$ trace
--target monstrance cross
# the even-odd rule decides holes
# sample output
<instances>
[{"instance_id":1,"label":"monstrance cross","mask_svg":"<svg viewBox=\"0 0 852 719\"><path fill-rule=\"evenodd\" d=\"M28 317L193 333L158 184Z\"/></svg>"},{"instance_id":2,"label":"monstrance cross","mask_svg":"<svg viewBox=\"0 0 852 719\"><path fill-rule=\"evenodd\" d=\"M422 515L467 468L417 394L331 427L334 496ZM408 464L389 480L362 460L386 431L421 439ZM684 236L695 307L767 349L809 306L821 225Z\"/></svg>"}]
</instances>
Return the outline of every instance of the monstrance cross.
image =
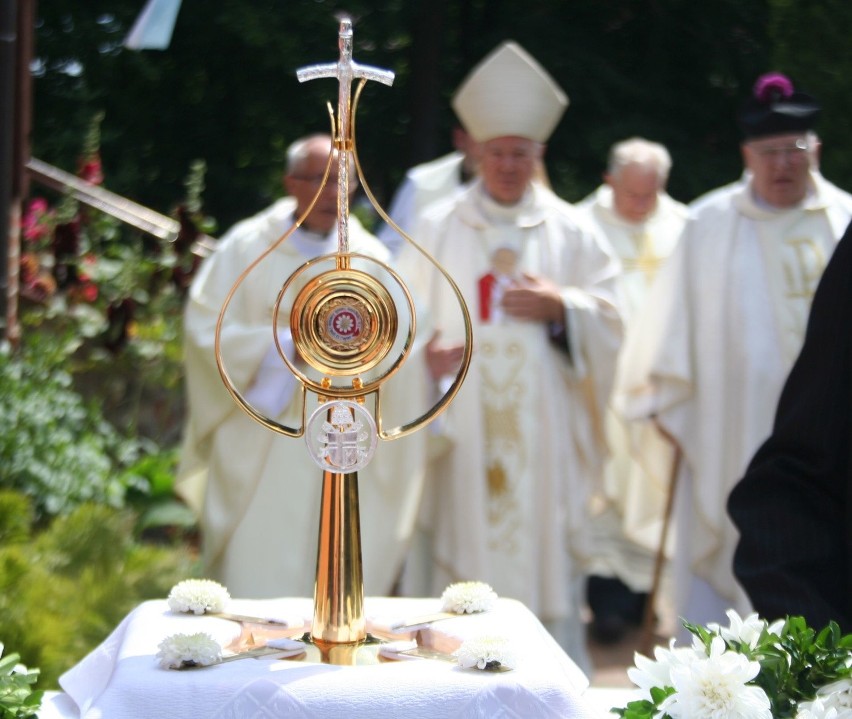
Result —
<instances>
[{"instance_id":1,"label":"monstrance cross","mask_svg":"<svg viewBox=\"0 0 852 719\"><path fill-rule=\"evenodd\" d=\"M352 150L350 110L351 87L353 78L360 78L377 81L389 86L393 84L394 72L356 63L352 58L353 33L351 19L345 18L340 22L339 37L340 58L337 63L316 64L297 70L297 77L300 82L321 78L337 77L339 84L336 145L338 152L338 250L342 255L349 252L348 220L349 216L349 154Z\"/></svg>"}]
</instances>

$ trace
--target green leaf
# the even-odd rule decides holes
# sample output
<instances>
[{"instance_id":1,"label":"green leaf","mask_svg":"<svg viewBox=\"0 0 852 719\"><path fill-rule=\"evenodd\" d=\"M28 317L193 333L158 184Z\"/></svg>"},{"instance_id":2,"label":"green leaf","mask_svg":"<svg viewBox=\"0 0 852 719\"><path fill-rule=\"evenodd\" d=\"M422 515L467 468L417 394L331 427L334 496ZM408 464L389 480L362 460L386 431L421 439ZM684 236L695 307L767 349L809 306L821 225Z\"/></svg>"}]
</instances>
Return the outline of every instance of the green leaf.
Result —
<instances>
[{"instance_id":1,"label":"green leaf","mask_svg":"<svg viewBox=\"0 0 852 719\"><path fill-rule=\"evenodd\" d=\"M25 719L36 716L41 704L43 692L32 690L36 682L40 673L38 669L29 669L20 663L20 656L16 653L12 653L0 658L0 718L5 719ZM3 652L5 646L0 641L0 656Z\"/></svg>"},{"instance_id":2,"label":"green leaf","mask_svg":"<svg viewBox=\"0 0 852 719\"><path fill-rule=\"evenodd\" d=\"M616 708L611 709L616 714L626 719L652 719L655 715L657 710L655 704L646 700L639 700L628 703L624 709Z\"/></svg>"}]
</instances>

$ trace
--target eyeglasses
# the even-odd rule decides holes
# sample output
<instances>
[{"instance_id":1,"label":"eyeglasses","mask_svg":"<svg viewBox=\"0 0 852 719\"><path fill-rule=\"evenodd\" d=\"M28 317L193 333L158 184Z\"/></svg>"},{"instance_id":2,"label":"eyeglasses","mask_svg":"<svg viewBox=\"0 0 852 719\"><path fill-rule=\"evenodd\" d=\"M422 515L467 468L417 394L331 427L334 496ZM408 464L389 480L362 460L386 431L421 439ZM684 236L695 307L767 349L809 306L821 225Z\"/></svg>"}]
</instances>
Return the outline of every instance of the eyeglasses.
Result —
<instances>
[{"instance_id":1,"label":"eyeglasses","mask_svg":"<svg viewBox=\"0 0 852 719\"><path fill-rule=\"evenodd\" d=\"M756 146L752 145L751 148L757 155L768 160L774 160L780 158L794 160L800 158L804 158L811 149L811 147L806 139L801 138L796 140L793 145L771 146Z\"/></svg>"},{"instance_id":2,"label":"eyeglasses","mask_svg":"<svg viewBox=\"0 0 852 719\"><path fill-rule=\"evenodd\" d=\"M318 187L322 182L324 176L321 174L309 176L303 175L293 175L289 177L294 180ZM338 184L338 175L330 175L325 188L336 188ZM351 192L358 188L358 177L349 176L349 188Z\"/></svg>"},{"instance_id":3,"label":"eyeglasses","mask_svg":"<svg viewBox=\"0 0 852 719\"><path fill-rule=\"evenodd\" d=\"M535 161L537 154L536 149L524 148L516 148L508 149L486 147L483 153L483 158L487 160L498 162L503 161L511 161L515 163L523 163Z\"/></svg>"},{"instance_id":4,"label":"eyeglasses","mask_svg":"<svg viewBox=\"0 0 852 719\"><path fill-rule=\"evenodd\" d=\"M323 181L324 175L322 174L308 176L304 175L292 175L291 179L315 185L319 185ZM328 183L332 185L336 185L338 180L337 176L328 176Z\"/></svg>"}]
</instances>

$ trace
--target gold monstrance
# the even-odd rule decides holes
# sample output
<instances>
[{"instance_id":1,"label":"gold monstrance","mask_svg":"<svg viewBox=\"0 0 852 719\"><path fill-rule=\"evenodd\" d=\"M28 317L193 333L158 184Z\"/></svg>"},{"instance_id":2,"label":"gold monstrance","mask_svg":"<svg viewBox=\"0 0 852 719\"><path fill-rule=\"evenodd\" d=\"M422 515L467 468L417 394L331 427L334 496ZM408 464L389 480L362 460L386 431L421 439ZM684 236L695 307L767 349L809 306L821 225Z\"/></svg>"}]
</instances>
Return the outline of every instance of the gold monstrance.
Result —
<instances>
[{"instance_id":1,"label":"gold monstrance","mask_svg":"<svg viewBox=\"0 0 852 719\"><path fill-rule=\"evenodd\" d=\"M309 208L273 245L245 269L227 295L217 321L214 352L222 379L233 398L248 415L269 429L289 437L304 437L311 456L323 472L313 619L307 642L318 648L321 662L337 664L354 664L360 648L373 640L368 636L363 608L363 584L357 471L368 464L380 440L395 440L423 427L443 412L461 387L470 362L472 343L471 319L460 290L447 272L388 217L369 190L358 159L354 131L354 113L360 93L368 79L392 85L394 73L356 63L352 59L353 31L349 18L339 24L339 61L302 68L296 74L300 81L336 77L339 85L337 114L329 107L333 146L322 182ZM359 179L374 209L439 270L457 299L465 327L465 349L458 373L444 395L424 414L400 426L385 430L382 420L382 385L400 369L412 350L416 326L416 312L411 294L398 274L384 262L349 251L349 163L353 163ZM300 226L322 193L334 160L338 165L337 222L338 252L308 260L284 281L273 310L271 333L281 359L300 384L301 424L296 428L283 425L256 410L233 385L222 358L220 339L227 308L238 288L251 272ZM282 350L277 329L282 306L289 306L289 328L301 363L298 367ZM307 418L308 392L316 397L317 407ZM352 79L360 79L352 105Z\"/></svg>"}]
</instances>

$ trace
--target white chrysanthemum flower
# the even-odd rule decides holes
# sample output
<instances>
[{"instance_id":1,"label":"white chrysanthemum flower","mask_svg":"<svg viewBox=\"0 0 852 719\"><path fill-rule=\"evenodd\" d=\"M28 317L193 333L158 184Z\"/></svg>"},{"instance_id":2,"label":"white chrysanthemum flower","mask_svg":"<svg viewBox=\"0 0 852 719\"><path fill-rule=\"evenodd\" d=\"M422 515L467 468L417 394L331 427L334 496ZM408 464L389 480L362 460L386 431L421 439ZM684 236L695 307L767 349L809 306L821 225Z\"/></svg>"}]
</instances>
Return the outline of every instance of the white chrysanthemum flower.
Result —
<instances>
[{"instance_id":1,"label":"white chrysanthemum flower","mask_svg":"<svg viewBox=\"0 0 852 719\"><path fill-rule=\"evenodd\" d=\"M173 612L201 614L212 612L214 613L223 611L224 607L230 596L227 589L217 582L207 579L188 579L178 583L172 588L168 597L168 605Z\"/></svg>"},{"instance_id":2,"label":"white chrysanthemum flower","mask_svg":"<svg viewBox=\"0 0 852 719\"><path fill-rule=\"evenodd\" d=\"M816 699L823 705L826 711L834 709L836 713L837 719L852 719L852 678L845 678L825 685L818 690Z\"/></svg>"},{"instance_id":3,"label":"white chrysanthemum flower","mask_svg":"<svg viewBox=\"0 0 852 719\"><path fill-rule=\"evenodd\" d=\"M672 685L676 690L674 694L666 698L659 707L661 715L668 714L674 719L772 719L769 700L763 688L746 685L760 672L760 664L732 651L727 651L724 640L717 636L711 642L710 655L687 666L673 667L671 673Z\"/></svg>"},{"instance_id":4,"label":"white chrysanthemum flower","mask_svg":"<svg viewBox=\"0 0 852 719\"><path fill-rule=\"evenodd\" d=\"M462 644L453 654L457 659L459 665L465 668L476 668L481 670L503 668L512 669L516 667L517 663L511 643L507 638L499 636L482 636L467 639Z\"/></svg>"},{"instance_id":5,"label":"white chrysanthemum flower","mask_svg":"<svg viewBox=\"0 0 852 719\"><path fill-rule=\"evenodd\" d=\"M442 602L442 611L450 612L458 614L483 612L491 609L497 599L497 595L489 584L477 581L467 581L450 584L444 591L441 598Z\"/></svg>"},{"instance_id":6,"label":"white chrysanthemum flower","mask_svg":"<svg viewBox=\"0 0 852 719\"><path fill-rule=\"evenodd\" d=\"M669 649L658 646L654 649L654 660L637 653L634 656L635 667L628 668L628 676L641 691L642 698L651 700L651 687L672 687L671 672L674 667L686 666L705 657L704 644L687 648L675 647L675 640L671 639L669 645Z\"/></svg>"},{"instance_id":7,"label":"white chrysanthemum flower","mask_svg":"<svg viewBox=\"0 0 852 719\"><path fill-rule=\"evenodd\" d=\"M794 719L838 719L838 713L835 707L828 707L818 698L809 702L802 702L799 706Z\"/></svg>"},{"instance_id":8,"label":"white chrysanthemum flower","mask_svg":"<svg viewBox=\"0 0 852 719\"><path fill-rule=\"evenodd\" d=\"M216 662L221 658L221 647L209 634L201 632L194 634L177 634L167 637L159 644L157 657L162 668L171 669L178 669L199 666L207 666Z\"/></svg>"},{"instance_id":9,"label":"white chrysanthemum flower","mask_svg":"<svg viewBox=\"0 0 852 719\"><path fill-rule=\"evenodd\" d=\"M769 624L767 628L768 633L780 638L785 624L787 620L779 619Z\"/></svg>"},{"instance_id":10,"label":"white chrysanthemum flower","mask_svg":"<svg viewBox=\"0 0 852 719\"><path fill-rule=\"evenodd\" d=\"M743 618L733 609L728 609L726 613L729 619L729 627L722 627L717 623L712 622L707 624L707 629L719 635L727 641L736 641L745 644L753 649L757 646L761 633L765 629L770 634L780 637L786 620L777 620L770 625L756 613L752 613Z\"/></svg>"},{"instance_id":11,"label":"white chrysanthemum flower","mask_svg":"<svg viewBox=\"0 0 852 719\"><path fill-rule=\"evenodd\" d=\"M728 609L726 613L730 622L729 627L720 627L715 624L709 624L708 628L716 632L727 641L735 641L743 643L753 649L756 647L761 634L767 626L766 621L759 618L758 613L752 613L743 618L733 609Z\"/></svg>"}]
</instances>

